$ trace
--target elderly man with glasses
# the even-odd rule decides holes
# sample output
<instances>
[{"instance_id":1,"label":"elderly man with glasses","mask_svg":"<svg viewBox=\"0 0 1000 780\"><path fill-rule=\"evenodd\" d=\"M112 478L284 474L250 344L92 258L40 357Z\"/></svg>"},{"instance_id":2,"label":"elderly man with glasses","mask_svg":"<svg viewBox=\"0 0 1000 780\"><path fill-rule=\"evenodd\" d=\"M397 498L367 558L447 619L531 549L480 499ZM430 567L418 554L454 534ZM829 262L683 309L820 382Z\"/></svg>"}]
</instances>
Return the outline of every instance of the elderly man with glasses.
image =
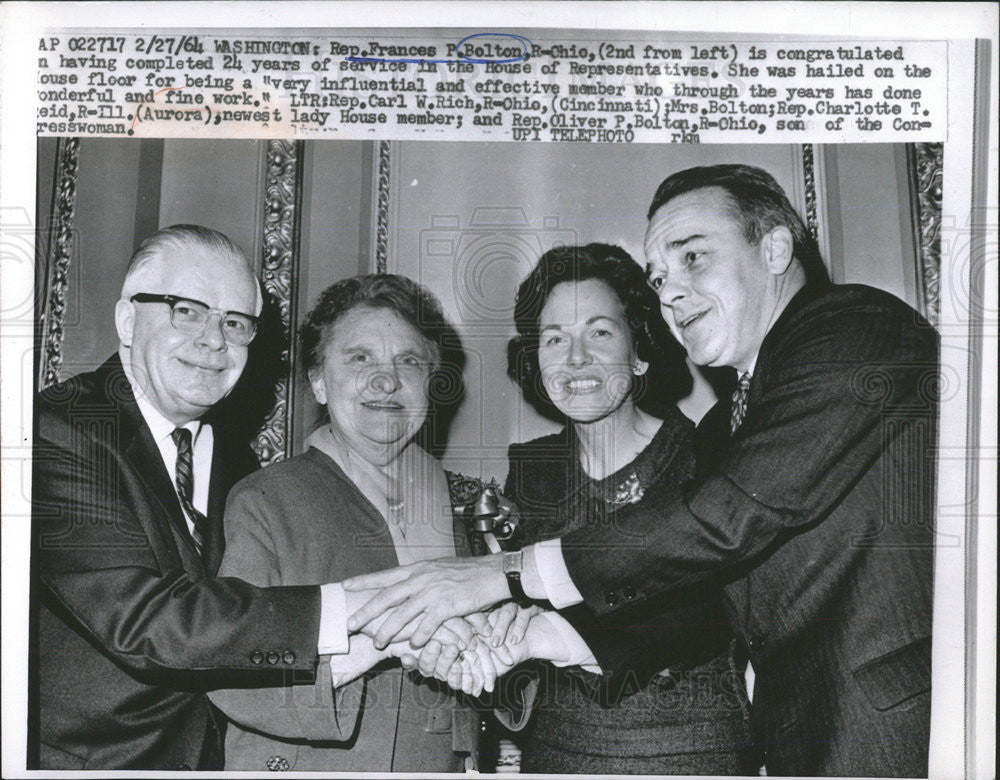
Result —
<instances>
[{"instance_id":1,"label":"elderly man with glasses","mask_svg":"<svg viewBox=\"0 0 1000 780\"><path fill-rule=\"evenodd\" d=\"M115 315L120 348L101 368L46 389L37 399L33 483L32 603L35 610L30 688L29 767L45 769L222 769L223 724L204 693L210 688L312 681L320 653L347 653L346 606L340 585L258 588L236 579L215 577L223 551L222 515L229 487L259 466L251 449L210 413L230 393L244 369L263 303L260 289L243 253L223 234L199 226L182 225L165 228L144 241L130 262Z\"/></svg>"}]
</instances>

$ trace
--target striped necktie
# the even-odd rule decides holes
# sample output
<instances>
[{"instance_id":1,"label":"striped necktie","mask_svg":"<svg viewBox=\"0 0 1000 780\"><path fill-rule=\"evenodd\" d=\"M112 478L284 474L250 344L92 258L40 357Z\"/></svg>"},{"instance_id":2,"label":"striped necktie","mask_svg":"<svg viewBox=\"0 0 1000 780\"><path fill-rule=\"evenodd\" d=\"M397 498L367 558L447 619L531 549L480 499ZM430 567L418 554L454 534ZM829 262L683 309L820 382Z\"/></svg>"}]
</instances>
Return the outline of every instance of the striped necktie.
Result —
<instances>
[{"instance_id":1,"label":"striped necktie","mask_svg":"<svg viewBox=\"0 0 1000 780\"><path fill-rule=\"evenodd\" d=\"M191 431L185 428L177 428L170 434L177 448L176 473L176 486L182 507L192 521L193 527L193 539L199 556L203 555L204 546L208 535L208 522L206 517L194 507L192 502L193 492L193 470L192 437Z\"/></svg>"},{"instance_id":2,"label":"striped necktie","mask_svg":"<svg viewBox=\"0 0 1000 780\"><path fill-rule=\"evenodd\" d=\"M750 372L745 372L740 376L738 385L732 396L731 411L731 433L735 433L742 423L745 416L751 378Z\"/></svg>"}]
</instances>

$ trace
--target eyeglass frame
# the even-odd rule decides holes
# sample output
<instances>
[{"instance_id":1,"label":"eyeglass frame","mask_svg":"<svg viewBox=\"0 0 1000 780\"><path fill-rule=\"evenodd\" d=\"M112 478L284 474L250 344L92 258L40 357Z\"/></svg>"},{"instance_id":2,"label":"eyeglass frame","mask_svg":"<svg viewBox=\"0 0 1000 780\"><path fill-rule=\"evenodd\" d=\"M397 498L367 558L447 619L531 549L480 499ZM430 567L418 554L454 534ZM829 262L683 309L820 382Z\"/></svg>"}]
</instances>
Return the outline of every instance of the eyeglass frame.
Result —
<instances>
[{"instance_id":1,"label":"eyeglass frame","mask_svg":"<svg viewBox=\"0 0 1000 780\"><path fill-rule=\"evenodd\" d=\"M170 320L172 327L182 332L193 334L201 332L208 324L208 320L212 314L220 315L220 330L228 346L248 346L256 336L260 318L240 311L212 308L200 300L169 294L143 293L135 293L129 300L134 303L166 303L170 308ZM174 307L180 303L194 304L205 309L205 321L200 327L193 330L188 330L177 325L174 321ZM234 343L227 338L225 330L221 325L222 320L226 317L233 315L244 318L250 322L250 335L244 343Z\"/></svg>"}]
</instances>

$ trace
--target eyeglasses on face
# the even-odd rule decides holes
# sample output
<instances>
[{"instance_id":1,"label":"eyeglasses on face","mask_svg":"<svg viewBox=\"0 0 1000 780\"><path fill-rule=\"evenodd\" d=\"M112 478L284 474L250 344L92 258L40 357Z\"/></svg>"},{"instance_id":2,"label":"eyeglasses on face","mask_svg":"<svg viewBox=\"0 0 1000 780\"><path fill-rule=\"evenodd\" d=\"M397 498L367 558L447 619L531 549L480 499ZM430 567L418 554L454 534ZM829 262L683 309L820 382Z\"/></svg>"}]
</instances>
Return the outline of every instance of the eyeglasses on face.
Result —
<instances>
[{"instance_id":1,"label":"eyeglasses on face","mask_svg":"<svg viewBox=\"0 0 1000 780\"><path fill-rule=\"evenodd\" d=\"M244 313L211 308L206 304L200 301L167 294L139 293L131 296L130 301L138 303L164 303L170 306L170 319L172 327L187 333L197 333L204 329L210 317L218 313L220 328L226 343L232 346L246 346L252 341L256 333L258 318Z\"/></svg>"}]
</instances>

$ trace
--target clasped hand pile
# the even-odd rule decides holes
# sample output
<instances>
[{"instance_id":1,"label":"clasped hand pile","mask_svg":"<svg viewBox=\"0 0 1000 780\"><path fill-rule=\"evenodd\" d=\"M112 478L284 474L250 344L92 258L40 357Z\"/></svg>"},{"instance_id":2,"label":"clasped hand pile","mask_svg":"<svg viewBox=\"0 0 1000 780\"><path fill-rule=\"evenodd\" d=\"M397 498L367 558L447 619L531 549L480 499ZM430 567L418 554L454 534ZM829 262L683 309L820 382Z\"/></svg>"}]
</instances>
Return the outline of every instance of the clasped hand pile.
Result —
<instances>
[{"instance_id":1,"label":"clasped hand pile","mask_svg":"<svg viewBox=\"0 0 1000 780\"><path fill-rule=\"evenodd\" d=\"M443 558L365 575L343 581L347 597L348 628L352 633L350 659L333 656L331 662L336 685L345 683L385 657L398 657L406 668L443 681L453 688L474 696L493 690L497 678L531 657L560 661L565 649L539 606L522 607L508 600L510 594L496 555L476 558Z\"/></svg>"},{"instance_id":2,"label":"clasped hand pile","mask_svg":"<svg viewBox=\"0 0 1000 780\"><path fill-rule=\"evenodd\" d=\"M408 639L391 643L385 649L391 655L400 658L404 668L417 670L426 677L434 677L445 682L452 688L474 696L493 690L496 679L532 656L532 641L527 636L531 620L542 611L537 607L522 608L510 601L486 613L475 613L459 618L451 618L435 631L430 640L420 648L414 647Z\"/></svg>"},{"instance_id":3,"label":"clasped hand pile","mask_svg":"<svg viewBox=\"0 0 1000 780\"><path fill-rule=\"evenodd\" d=\"M532 621L543 611L538 607L521 607L510 601L486 612L479 612L446 620L421 647L417 647L408 639L394 640L380 650L375 643L376 628L383 622L376 620L351 637L351 656L356 656L350 666L338 667L337 656L331 658L335 686L343 684L384 658L399 658L404 668L417 671L425 677L433 677L446 683L452 688L474 696L493 691L497 679L525 660L545 654L539 643L544 637L544 631L529 631ZM405 634L411 633L414 626L409 626Z\"/></svg>"}]
</instances>

